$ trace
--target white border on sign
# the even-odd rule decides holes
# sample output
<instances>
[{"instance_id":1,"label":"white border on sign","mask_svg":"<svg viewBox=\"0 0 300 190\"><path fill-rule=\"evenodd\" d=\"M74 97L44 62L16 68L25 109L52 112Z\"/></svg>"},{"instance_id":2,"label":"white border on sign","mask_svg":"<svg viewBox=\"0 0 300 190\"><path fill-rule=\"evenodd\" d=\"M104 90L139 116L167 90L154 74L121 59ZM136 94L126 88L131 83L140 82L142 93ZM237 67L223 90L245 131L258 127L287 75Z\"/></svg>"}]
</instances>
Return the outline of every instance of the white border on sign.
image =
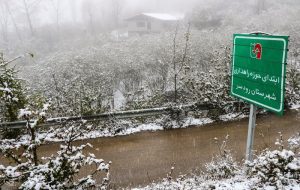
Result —
<instances>
[{"instance_id":1,"label":"white border on sign","mask_svg":"<svg viewBox=\"0 0 300 190\"><path fill-rule=\"evenodd\" d=\"M281 84L281 91L280 104L280 108L278 109L276 109L258 102L245 97L237 94L233 93L233 76L231 79L231 93L236 96L246 100L250 102L252 102L256 104L274 111L279 112L282 110L283 103L284 87L284 65L286 54L286 43L285 39L281 38L272 38L260 37L242 36L236 36L234 39L233 56L232 71L234 68L234 64L235 60L234 55L235 57L235 43L236 39L240 38L247 39L252 39L265 40L282 41L284 45L283 51L282 64L282 74L281 79L282 77Z\"/></svg>"}]
</instances>

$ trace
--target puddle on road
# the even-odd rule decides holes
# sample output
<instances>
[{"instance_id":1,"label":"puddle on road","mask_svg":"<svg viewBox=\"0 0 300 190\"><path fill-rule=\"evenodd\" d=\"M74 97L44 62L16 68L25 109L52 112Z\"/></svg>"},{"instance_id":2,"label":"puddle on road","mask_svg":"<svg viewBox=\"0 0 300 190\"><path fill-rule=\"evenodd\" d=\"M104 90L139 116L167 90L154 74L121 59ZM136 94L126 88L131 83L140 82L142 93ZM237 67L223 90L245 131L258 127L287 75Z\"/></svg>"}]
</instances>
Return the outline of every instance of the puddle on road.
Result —
<instances>
[{"instance_id":1,"label":"puddle on road","mask_svg":"<svg viewBox=\"0 0 300 190\"><path fill-rule=\"evenodd\" d=\"M95 147L91 152L95 154L97 158L101 158L107 161L112 161L111 170L111 176L112 184L116 187L122 187L144 185L166 176L173 164L175 162L174 178L180 174L186 174L197 168L203 167L203 164L211 160L212 156L218 153L218 148L213 140L216 136L219 140L223 140L228 133L229 137L229 142L228 146L232 151L238 160L242 161L244 157L245 152L248 124L248 119L244 119L240 121L221 123L216 123L198 127L193 127L185 129L177 129L165 131L149 132L144 132L127 136L111 137L80 141L76 143L90 143ZM258 116L257 121L257 127L255 133L254 149L259 151L268 147L274 145L275 139L279 137L278 132L282 132L284 139L286 139L292 135L300 131L300 112L293 111L289 111L282 117L271 114ZM44 145L40 149L42 155L54 153L58 148L58 144ZM83 169L82 174L88 173L88 169Z\"/></svg>"}]
</instances>

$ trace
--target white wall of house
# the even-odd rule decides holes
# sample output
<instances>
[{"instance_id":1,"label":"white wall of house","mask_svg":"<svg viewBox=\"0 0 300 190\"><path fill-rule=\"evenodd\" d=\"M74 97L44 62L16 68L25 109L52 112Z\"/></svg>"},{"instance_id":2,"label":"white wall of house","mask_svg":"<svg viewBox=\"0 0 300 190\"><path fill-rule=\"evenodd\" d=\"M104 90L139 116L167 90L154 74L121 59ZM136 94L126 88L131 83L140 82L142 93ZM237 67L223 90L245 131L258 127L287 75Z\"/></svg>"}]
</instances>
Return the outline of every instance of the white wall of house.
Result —
<instances>
[{"instance_id":1,"label":"white wall of house","mask_svg":"<svg viewBox=\"0 0 300 190\"><path fill-rule=\"evenodd\" d=\"M154 20L154 19L152 20L147 20L149 21L143 20L138 21L136 20L128 21L127 28L128 28L128 32L161 32L163 29L164 31L163 22L159 20Z\"/></svg>"},{"instance_id":2,"label":"white wall of house","mask_svg":"<svg viewBox=\"0 0 300 190\"><path fill-rule=\"evenodd\" d=\"M164 30L163 23L162 21L157 20L153 20L152 25L152 31L156 32L160 32L160 31Z\"/></svg>"}]
</instances>

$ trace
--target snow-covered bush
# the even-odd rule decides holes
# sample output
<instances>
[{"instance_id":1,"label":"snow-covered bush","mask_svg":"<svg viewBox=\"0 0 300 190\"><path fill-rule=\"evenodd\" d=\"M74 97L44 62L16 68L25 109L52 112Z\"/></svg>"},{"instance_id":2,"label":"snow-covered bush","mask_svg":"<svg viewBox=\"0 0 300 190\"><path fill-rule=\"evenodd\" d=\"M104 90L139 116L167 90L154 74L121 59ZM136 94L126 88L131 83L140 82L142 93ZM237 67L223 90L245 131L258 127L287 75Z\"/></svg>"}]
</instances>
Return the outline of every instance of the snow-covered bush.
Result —
<instances>
[{"instance_id":1,"label":"snow-covered bush","mask_svg":"<svg viewBox=\"0 0 300 190\"><path fill-rule=\"evenodd\" d=\"M164 129L170 129L179 128L183 126L185 122L186 116L184 112L184 110L179 107L171 106L169 106L169 114L167 111L166 114L162 115L160 120L159 122L161 126L163 126Z\"/></svg>"},{"instance_id":2,"label":"snow-covered bush","mask_svg":"<svg viewBox=\"0 0 300 190\"><path fill-rule=\"evenodd\" d=\"M103 128L107 130L109 134L115 135L123 132L127 129L132 127L132 128L136 125L131 121L133 120L124 120L116 118L117 117L110 116L108 120L103 122Z\"/></svg>"},{"instance_id":3,"label":"snow-covered bush","mask_svg":"<svg viewBox=\"0 0 300 190\"><path fill-rule=\"evenodd\" d=\"M161 120L160 125L162 125L164 129L170 129L175 128L179 125L178 124L170 115L164 115Z\"/></svg>"},{"instance_id":4,"label":"snow-covered bush","mask_svg":"<svg viewBox=\"0 0 300 190\"><path fill-rule=\"evenodd\" d=\"M192 69L188 72L184 78L182 87L186 93L185 96L186 101L202 102L209 104L214 105L216 113L214 113L214 117L218 119L218 116L228 112L231 113L237 110L234 104L232 109L224 109L225 106L234 100L229 94L230 88L230 64L231 60L230 53L231 49L227 46L222 47L211 47L212 51L207 53L211 56L205 59L211 64L200 69L196 67Z\"/></svg>"},{"instance_id":5,"label":"snow-covered bush","mask_svg":"<svg viewBox=\"0 0 300 190\"><path fill-rule=\"evenodd\" d=\"M291 62L291 64L287 66L287 80L286 93L286 97L285 97L287 105L290 106L295 105L299 105L300 103L300 66L297 67L296 63L292 64Z\"/></svg>"},{"instance_id":6,"label":"snow-covered bush","mask_svg":"<svg viewBox=\"0 0 300 190\"><path fill-rule=\"evenodd\" d=\"M259 183L261 184L275 186L280 189L285 185L289 185L290 181L295 181L300 184L299 178L300 174L300 160L299 156L295 156L295 155L292 151L283 149L284 150L265 151L260 155L252 162L247 165L249 168L249 175L252 177L256 177L259 179Z\"/></svg>"},{"instance_id":7,"label":"snow-covered bush","mask_svg":"<svg viewBox=\"0 0 300 190\"><path fill-rule=\"evenodd\" d=\"M287 140L289 148L294 152L296 153L296 152L300 150L300 133L297 133L297 134L291 137ZM300 157L300 152L298 152L298 153Z\"/></svg>"},{"instance_id":8,"label":"snow-covered bush","mask_svg":"<svg viewBox=\"0 0 300 190\"><path fill-rule=\"evenodd\" d=\"M17 120L17 113L18 109L23 108L24 104L26 103L25 98L24 91L21 84L21 80L17 78L17 72L14 67L9 67L7 62L3 59L3 55L0 51L0 101L1 99L0 107L3 108L0 112L0 116L6 121L13 121Z\"/></svg>"},{"instance_id":9,"label":"snow-covered bush","mask_svg":"<svg viewBox=\"0 0 300 190\"><path fill-rule=\"evenodd\" d=\"M284 149L284 142L280 133L281 138L277 140L275 144L279 146L279 150L266 150L261 153L253 162L247 162L246 165L248 168L249 176L258 178L258 183L266 185L274 186L279 189L283 189L281 188L292 183L300 183L300 154L296 152L300 147L300 141L299 134L288 139L288 149Z\"/></svg>"},{"instance_id":10,"label":"snow-covered bush","mask_svg":"<svg viewBox=\"0 0 300 190\"><path fill-rule=\"evenodd\" d=\"M9 122L17 120L18 115L17 114L18 110L24 107L24 106L26 102L25 94L24 90L22 86L22 81L18 78L17 77L17 72L15 68L11 66L8 66L9 62L5 61L2 53L0 51L0 122ZM14 138L18 136L21 130L17 129L7 129L5 128L0 131L3 138Z\"/></svg>"},{"instance_id":11,"label":"snow-covered bush","mask_svg":"<svg viewBox=\"0 0 300 190\"><path fill-rule=\"evenodd\" d=\"M219 148L219 154L213 157L211 162L205 164L206 171L208 175L209 178L218 179L225 178L229 178L236 175L239 169L238 164L233 157L229 149L227 149L227 144L229 139L229 135L228 134L222 142L219 142L218 138L213 139Z\"/></svg>"},{"instance_id":12,"label":"snow-covered bush","mask_svg":"<svg viewBox=\"0 0 300 190\"><path fill-rule=\"evenodd\" d=\"M40 158L38 155L38 148L48 135L41 136L37 135L36 130L37 124L41 122L40 118L31 125L29 117L34 113L28 110L22 110L19 115L27 119L27 128L29 132L28 136L24 139L8 140L1 140L0 150L3 155L15 163L11 165L0 165L0 188L4 183L19 182L20 184L20 189L85 189L93 187L98 187L102 189L108 189L110 178L109 168L111 163L106 163L101 159L97 159L94 154L86 153L85 149L93 146L89 144L75 146L73 142L80 138L83 135L82 128L89 128L84 126L85 122L77 124L73 123L67 124L65 128L52 129L47 132L61 141L60 150L54 155L47 157ZM94 165L94 169L90 174L80 179L76 174L78 174L81 168ZM106 175L101 182L94 179L94 176L100 172L105 172ZM39 116L44 117L40 112Z\"/></svg>"},{"instance_id":13,"label":"snow-covered bush","mask_svg":"<svg viewBox=\"0 0 300 190\"><path fill-rule=\"evenodd\" d=\"M103 188L107 186L107 181L109 181L109 171L110 163L105 163L104 160L95 158L95 155L90 153L86 155L82 152L88 147L92 147L91 144L76 146L72 145L72 143L79 135L77 131L80 130L80 126L76 126L72 125L68 129L64 134L65 135L64 139L63 144L60 145L60 149L57 154L49 157L43 158L42 163L36 166L30 167L26 179L20 187L20 188L25 189L84 189L92 187L96 187L98 182L94 179L94 175L98 172L103 171L107 173L107 175L104 179L102 186ZM88 165L93 165L95 166L94 170L90 172L91 174L77 180L76 174L78 174L81 168Z\"/></svg>"}]
</instances>

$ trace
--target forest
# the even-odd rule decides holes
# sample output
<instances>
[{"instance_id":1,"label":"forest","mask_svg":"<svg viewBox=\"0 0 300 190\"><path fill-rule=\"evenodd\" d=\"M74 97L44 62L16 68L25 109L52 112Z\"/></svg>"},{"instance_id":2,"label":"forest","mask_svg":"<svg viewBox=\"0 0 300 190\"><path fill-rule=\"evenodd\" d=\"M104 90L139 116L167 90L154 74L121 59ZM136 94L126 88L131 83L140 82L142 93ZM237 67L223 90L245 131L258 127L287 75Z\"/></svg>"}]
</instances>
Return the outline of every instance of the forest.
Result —
<instances>
[{"instance_id":1,"label":"forest","mask_svg":"<svg viewBox=\"0 0 300 190\"><path fill-rule=\"evenodd\" d=\"M54 128L41 135L35 135L38 131L37 127L49 118L77 116L88 116L109 112L135 110L177 106L191 104L208 104L214 107L215 111L207 116L214 120L225 114L248 114L249 107L246 103L231 96L230 87L233 35L237 33L265 32L272 35L289 35L289 44L284 108L289 109L300 104L300 2L296 0L270 0L230 1L220 0L204 1L189 0L184 3L179 0L150 1L124 0L0 0L0 122L27 121L25 130L2 128L0 150L19 164L17 168L8 168L0 164L0 185L14 179L22 181L20 189L36 189L32 185L36 179L44 181L40 188L67 189L86 188L97 183L92 180L93 174L73 182L73 176L84 165L97 165L95 173L104 171L105 175L101 184L103 189L108 188L110 162L105 162L101 159L97 159L92 155L84 156L84 149L90 145L73 146L73 141L81 138L84 134L97 129L106 134L113 135L127 128L135 123L156 122L160 119L167 129L183 126L184 122L172 124L174 118L171 117L129 120L110 120L100 124L90 125L84 121L65 124L64 128ZM184 19L180 20L170 29L163 32L131 35L126 34L126 19L142 12L151 12L180 13L184 14ZM47 157L45 162L40 162L35 154L37 147L46 141L48 135L63 142L57 157ZM24 164L14 156L12 149L17 146L25 147L24 156L27 160ZM17 143L11 139L21 139L26 130L30 138ZM66 166L70 171L60 175L54 173ZM36 178L30 178L27 174L17 175L29 169ZM48 178L56 178L56 183L48 183ZM64 130L70 133L66 136L60 135ZM72 184L68 183L71 178ZM68 162L67 166L62 164Z\"/></svg>"}]
</instances>

